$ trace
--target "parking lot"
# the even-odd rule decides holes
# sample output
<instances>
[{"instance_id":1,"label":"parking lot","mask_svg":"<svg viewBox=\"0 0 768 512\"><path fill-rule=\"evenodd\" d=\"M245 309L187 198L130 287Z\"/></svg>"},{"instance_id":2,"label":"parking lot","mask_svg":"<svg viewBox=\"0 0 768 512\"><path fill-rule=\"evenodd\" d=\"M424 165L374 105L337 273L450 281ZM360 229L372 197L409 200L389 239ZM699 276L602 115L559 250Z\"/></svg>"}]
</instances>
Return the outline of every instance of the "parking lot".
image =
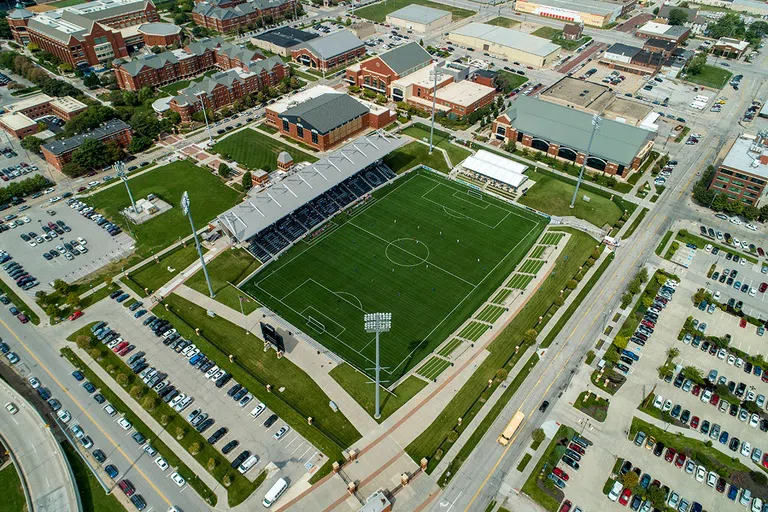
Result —
<instances>
[{"instance_id":1,"label":"parking lot","mask_svg":"<svg viewBox=\"0 0 768 512\"><path fill-rule=\"evenodd\" d=\"M26 152L21 148L19 143L16 141L12 144L5 144L0 145L0 151L6 151L0 155L0 187L8 186L9 184L41 174L50 180L52 175L47 171L48 166L43 159L33 154Z\"/></svg>"},{"instance_id":2,"label":"parking lot","mask_svg":"<svg viewBox=\"0 0 768 512\"><path fill-rule=\"evenodd\" d=\"M231 463L244 449L259 457L258 463L245 475L253 481L263 469L273 469L265 485L270 485L278 478L284 478L292 484L297 482L313 468L321 466L327 460L315 447L291 429L277 441L272 437L285 423L279 418L269 427L264 427L264 423L273 413L267 408L254 419L250 414L260 401L256 397L243 408L227 394L236 382L232 379L220 389L201 371L188 363L187 358L162 343L163 338L157 336L142 323L149 315L135 320L134 313L108 298L89 309L90 320L107 319L109 327L120 333L136 347L133 352L143 351L148 365L168 374L167 380L183 393L194 397L194 401L181 413L186 419L193 410L199 409L216 420L204 435L208 436L222 426L230 430L217 445L220 449L232 440L239 440L239 445L225 456Z\"/></svg>"},{"instance_id":3,"label":"parking lot","mask_svg":"<svg viewBox=\"0 0 768 512\"><path fill-rule=\"evenodd\" d=\"M43 290L57 278L72 282L88 275L111 261L122 259L132 251L134 242L127 233L122 233L113 237L95 223L69 207L62 201L53 205L46 203L19 213L19 219L24 219L24 224L4 232L0 235L3 239L3 248L41 283ZM70 260L61 255L50 260L45 260L42 254L79 238L86 239L87 253L76 256ZM32 246L21 238L22 234L34 233L38 237L42 237L48 229L43 229L51 222L61 221L72 230L59 235Z\"/></svg>"}]
</instances>

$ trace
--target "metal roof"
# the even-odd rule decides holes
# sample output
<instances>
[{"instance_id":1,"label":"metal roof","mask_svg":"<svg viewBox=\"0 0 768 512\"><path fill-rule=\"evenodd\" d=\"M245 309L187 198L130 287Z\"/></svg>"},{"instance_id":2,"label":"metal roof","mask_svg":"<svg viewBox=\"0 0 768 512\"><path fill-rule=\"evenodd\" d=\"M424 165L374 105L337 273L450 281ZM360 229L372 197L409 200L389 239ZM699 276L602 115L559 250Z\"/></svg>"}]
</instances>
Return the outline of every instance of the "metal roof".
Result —
<instances>
[{"instance_id":1,"label":"metal roof","mask_svg":"<svg viewBox=\"0 0 768 512\"><path fill-rule=\"evenodd\" d=\"M159 35L164 36L178 34L181 32L181 28L171 23L151 22L153 23L146 23L139 26L138 29L141 33L153 35Z\"/></svg>"},{"instance_id":2,"label":"metal roof","mask_svg":"<svg viewBox=\"0 0 768 512\"><path fill-rule=\"evenodd\" d=\"M427 65L432 61L432 56L416 42L408 42L410 43L395 48L384 53L378 56L388 67L398 75L403 76Z\"/></svg>"},{"instance_id":3,"label":"metal roof","mask_svg":"<svg viewBox=\"0 0 768 512\"><path fill-rule=\"evenodd\" d=\"M613 54L625 56L632 58L636 55L641 52L641 48L620 43L615 43L604 52L607 54Z\"/></svg>"},{"instance_id":4,"label":"metal roof","mask_svg":"<svg viewBox=\"0 0 768 512\"><path fill-rule=\"evenodd\" d=\"M422 5L412 4L390 13L387 17L390 17L421 24L429 24L451 14L449 11L437 9Z\"/></svg>"},{"instance_id":5,"label":"metal roof","mask_svg":"<svg viewBox=\"0 0 768 512\"><path fill-rule=\"evenodd\" d=\"M368 108L346 94L323 94L286 110L279 115L281 119L286 118L289 122L298 124L305 128L315 131L321 134L325 134L369 112Z\"/></svg>"},{"instance_id":6,"label":"metal roof","mask_svg":"<svg viewBox=\"0 0 768 512\"><path fill-rule=\"evenodd\" d=\"M518 98L506 112L512 126L523 133L578 150L582 152L586 152L592 127L592 114L525 96ZM654 135L647 130L619 122L603 118L601 127L595 134L590 155L621 164L629 166L643 147Z\"/></svg>"},{"instance_id":7,"label":"metal roof","mask_svg":"<svg viewBox=\"0 0 768 512\"><path fill-rule=\"evenodd\" d=\"M509 47L524 52L542 57L546 57L555 52L559 51L560 47L546 39L531 35L517 30L485 24L473 22L458 29L452 32L452 34L480 39L491 43Z\"/></svg>"},{"instance_id":8,"label":"metal roof","mask_svg":"<svg viewBox=\"0 0 768 512\"><path fill-rule=\"evenodd\" d=\"M363 42L348 30L341 30L330 35L305 42L298 46L300 48L305 48L309 50L318 57L324 60L327 60L337 56L365 46Z\"/></svg>"},{"instance_id":9,"label":"metal roof","mask_svg":"<svg viewBox=\"0 0 768 512\"><path fill-rule=\"evenodd\" d=\"M405 144L405 139L380 130L369 135L362 136L330 154L313 164L308 165L288 175L280 181L266 188L253 190L242 203L219 215L218 220L225 227L240 241L247 240L281 219L382 158L394 150Z\"/></svg>"},{"instance_id":10,"label":"metal roof","mask_svg":"<svg viewBox=\"0 0 768 512\"><path fill-rule=\"evenodd\" d=\"M465 168L517 188L527 181L528 177L523 174L527 169L527 166L490 152L485 150L478 150L476 154L469 156L461 165Z\"/></svg>"},{"instance_id":11,"label":"metal roof","mask_svg":"<svg viewBox=\"0 0 768 512\"><path fill-rule=\"evenodd\" d=\"M280 47L286 48L320 37L316 34L312 33L290 27L281 27L253 36L253 39L255 39L269 42Z\"/></svg>"},{"instance_id":12,"label":"metal roof","mask_svg":"<svg viewBox=\"0 0 768 512\"><path fill-rule=\"evenodd\" d=\"M65 139L61 140L57 140L42 145L42 148L57 156L67 153L76 149L87 139L94 138L100 140L125 130L130 130L130 126L119 119L113 119L94 129L88 132Z\"/></svg>"}]
</instances>

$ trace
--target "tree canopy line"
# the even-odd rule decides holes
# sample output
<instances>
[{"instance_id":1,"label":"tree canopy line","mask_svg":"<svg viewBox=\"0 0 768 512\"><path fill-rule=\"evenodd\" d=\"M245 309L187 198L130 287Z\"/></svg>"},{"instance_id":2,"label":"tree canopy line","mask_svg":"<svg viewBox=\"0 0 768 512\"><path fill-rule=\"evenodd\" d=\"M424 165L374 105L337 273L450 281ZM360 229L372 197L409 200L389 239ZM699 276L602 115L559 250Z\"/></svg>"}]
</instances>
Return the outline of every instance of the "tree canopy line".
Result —
<instances>
[{"instance_id":1,"label":"tree canopy line","mask_svg":"<svg viewBox=\"0 0 768 512\"><path fill-rule=\"evenodd\" d=\"M19 181L12 181L6 186L0 188L0 204L8 203L14 197L25 197L45 189L51 185L51 182L45 177L37 173L36 175Z\"/></svg>"},{"instance_id":2,"label":"tree canopy line","mask_svg":"<svg viewBox=\"0 0 768 512\"><path fill-rule=\"evenodd\" d=\"M768 34L768 22L760 20L755 21L748 25L743 21L741 15L734 13L729 13L707 26L707 34L711 37L717 39L724 37L734 38L748 41L751 45L756 46L760 44L762 37Z\"/></svg>"},{"instance_id":3,"label":"tree canopy line","mask_svg":"<svg viewBox=\"0 0 768 512\"><path fill-rule=\"evenodd\" d=\"M725 212L734 215L739 215L750 221L758 219L762 221L768 220L768 205L765 205L760 208L745 204L739 201L729 199L726 193L707 190L714 177L716 172L715 167L710 165L699 181L695 185L693 191L693 198L698 204L719 212Z\"/></svg>"}]
</instances>

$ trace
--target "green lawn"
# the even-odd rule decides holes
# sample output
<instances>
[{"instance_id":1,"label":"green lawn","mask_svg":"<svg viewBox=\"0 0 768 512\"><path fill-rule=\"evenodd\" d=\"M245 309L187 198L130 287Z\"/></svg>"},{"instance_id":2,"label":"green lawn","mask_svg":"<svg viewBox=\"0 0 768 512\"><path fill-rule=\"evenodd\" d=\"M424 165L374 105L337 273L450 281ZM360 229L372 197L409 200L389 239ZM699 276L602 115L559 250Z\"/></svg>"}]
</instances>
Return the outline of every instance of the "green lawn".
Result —
<instances>
[{"instance_id":1,"label":"green lawn","mask_svg":"<svg viewBox=\"0 0 768 512\"><path fill-rule=\"evenodd\" d=\"M341 457L341 451L359 439L360 434L341 412L334 412L328 405L330 399L320 387L302 370L286 357L278 359L274 351L263 352L263 340L245 333L243 327L232 323L220 317L210 318L205 309L172 293L162 302L170 307L170 312L160 305L152 310L156 316L169 319L184 337L191 340L223 369L233 374L235 380L248 388L258 400L265 404L333 461ZM266 391L266 383L273 385L275 392L271 393ZM308 426L306 419L313 416L313 425ZM200 328L201 335L195 334L194 328ZM283 392L276 391L284 387ZM229 361L231 355L234 362Z\"/></svg>"},{"instance_id":2,"label":"green lawn","mask_svg":"<svg viewBox=\"0 0 768 512\"><path fill-rule=\"evenodd\" d=\"M558 462L565 452L566 447L559 443L565 438L571 439L575 433L575 430L565 425L561 425L556 434L550 443L522 488L522 492L529 496L540 505L550 512L556 512L560 504L559 500L554 498L552 494L562 496L562 491L557 490L552 481L545 477L548 473ZM547 490L542 490L538 483L541 476L541 485ZM547 470L544 469L545 463Z\"/></svg>"},{"instance_id":3,"label":"green lawn","mask_svg":"<svg viewBox=\"0 0 768 512\"><path fill-rule=\"evenodd\" d=\"M661 240L655 251L655 253L659 256L661 256L663 250L671 236L672 236L673 232L670 230L671 231L667 231Z\"/></svg>"},{"instance_id":4,"label":"green lawn","mask_svg":"<svg viewBox=\"0 0 768 512\"><path fill-rule=\"evenodd\" d=\"M370 378L355 370L349 364L344 363L331 370L330 374L345 390L359 404L373 417L375 410L375 387ZM379 424L386 419L419 392L427 385L425 381L414 376L409 376L390 393L384 390L380 392L380 402L381 417Z\"/></svg>"},{"instance_id":5,"label":"green lawn","mask_svg":"<svg viewBox=\"0 0 768 512\"><path fill-rule=\"evenodd\" d=\"M3 499L4 504L0 506L0 510L19 512L27 512L27 505L20 478L13 464L9 464L0 473L0 489L3 489L4 494Z\"/></svg>"},{"instance_id":6,"label":"green lawn","mask_svg":"<svg viewBox=\"0 0 768 512\"><path fill-rule=\"evenodd\" d=\"M256 125L256 128L269 134L274 134L279 132L280 131L276 128L270 125L265 123L261 123L261 124Z\"/></svg>"},{"instance_id":7,"label":"green lawn","mask_svg":"<svg viewBox=\"0 0 768 512\"><path fill-rule=\"evenodd\" d=\"M498 80L502 88L502 90L505 94L509 94L510 92L528 81L528 77L502 70L498 70ZM496 152L504 157L509 158L509 153Z\"/></svg>"},{"instance_id":8,"label":"green lawn","mask_svg":"<svg viewBox=\"0 0 768 512\"><path fill-rule=\"evenodd\" d=\"M124 186L120 185L107 188L85 200L111 220L117 223L137 240L137 251L140 256L146 257L191 234L189 222L180 207L181 194L187 190L190 198L193 218L198 229L206 225L220 213L236 204L240 197L239 193L225 184L219 177L187 160L181 160L133 177L128 182L135 199L154 194L171 204L173 208L140 225L128 224L120 211L131 205Z\"/></svg>"},{"instance_id":9,"label":"green lawn","mask_svg":"<svg viewBox=\"0 0 768 512\"><path fill-rule=\"evenodd\" d=\"M0 294L6 295L16 307L20 310L29 318L30 322L36 325L39 325L40 320L38 315L16 294L13 288L0 280Z\"/></svg>"},{"instance_id":10,"label":"green lawn","mask_svg":"<svg viewBox=\"0 0 768 512\"><path fill-rule=\"evenodd\" d=\"M355 14L360 17L376 22L383 23L386 19L386 15L409 5L421 5L451 12L453 21L461 20L475 14L475 11L455 7L448 4L437 3L426 0L388 0L388 1L355 10Z\"/></svg>"},{"instance_id":11,"label":"green lawn","mask_svg":"<svg viewBox=\"0 0 768 512\"><path fill-rule=\"evenodd\" d=\"M454 167L472 154L470 150L454 145L449 142L449 133L435 129L432 139L434 146L445 149ZM403 130L401 132L418 140L429 141L430 133L430 127L420 123L416 123Z\"/></svg>"},{"instance_id":12,"label":"green lawn","mask_svg":"<svg viewBox=\"0 0 768 512\"><path fill-rule=\"evenodd\" d=\"M375 201L361 213L334 219L340 226L318 242L298 244L243 286L249 294L359 369L368 370L374 357L374 347L362 324L363 312L378 310L390 311L395 319L382 349L382 366L389 367L387 378L394 382L414 367L468 318L503 282L544 228L544 220L519 208L486 196L468 196L466 187L443 179L428 171L421 171L402 178L374 194Z\"/></svg>"},{"instance_id":13,"label":"green lawn","mask_svg":"<svg viewBox=\"0 0 768 512\"><path fill-rule=\"evenodd\" d=\"M532 35L548 39L552 42L564 48L565 50L572 51L584 44L592 39L590 36L585 36L576 41L568 40L562 37L563 32L559 29L551 27L544 26L531 33Z\"/></svg>"},{"instance_id":14,"label":"green lawn","mask_svg":"<svg viewBox=\"0 0 768 512\"><path fill-rule=\"evenodd\" d=\"M702 72L696 75L686 74L684 78L686 81L697 84L716 89L720 89L726 85L733 74L729 71L718 66L704 65Z\"/></svg>"},{"instance_id":15,"label":"green lawn","mask_svg":"<svg viewBox=\"0 0 768 512\"><path fill-rule=\"evenodd\" d=\"M181 90L189 86L190 84L200 82L204 78L212 75L220 71L219 69L211 69L203 74L202 76L194 79L181 80L167 85L160 88L160 90L165 92L173 96L177 94Z\"/></svg>"},{"instance_id":16,"label":"green lawn","mask_svg":"<svg viewBox=\"0 0 768 512\"><path fill-rule=\"evenodd\" d=\"M311 82L314 82L318 80L318 77L313 74L308 73L298 70L294 68L292 71L292 74L298 77Z\"/></svg>"},{"instance_id":17,"label":"green lawn","mask_svg":"<svg viewBox=\"0 0 768 512\"><path fill-rule=\"evenodd\" d=\"M209 275L216 300L236 311L240 311L240 297L246 297L245 293L239 293L235 287L239 282L247 277L260 266L260 262L244 250L239 248L228 250L214 258L207 266ZM209 292L202 269L185 282L186 285L207 296ZM243 312L247 315L258 308L259 304L251 299L242 302Z\"/></svg>"},{"instance_id":18,"label":"green lawn","mask_svg":"<svg viewBox=\"0 0 768 512\"><path fill-rule=\"evenodd\" d=\"M115 496L110 494L106 494L85 463L68 442L62 444L64 453L68 460L72 470L75 479L82 504L83 512L101 512L105 511L116 512L125 511L125 509ZM19 508L8 508L9 511L19 511L24 510ZM4 485L2 489L7 489Z\"/></svg>"},{"instance_id":19,"label":"green lawn","mask_svg":"<svg viewBox=\"0 0 768 512\"><path fill-rule=\"evenodd\" d=\"M287 145L274 138L270 137L249 128L237 132L221 140L213 146L213 150L226 158L231 158L249 169L262 169L266 171L276 170L276 163L278 154L283 151L287 151L297 163L304 161L314 162L318 160L316 157Z\"/></svg>"},{"instance_id":20,"label":"green lawn","mask_svg":"<svg viewBox=\"0 0 768 512\"><path fill-rule=\"evenodd\" d=\"M395 173L399 174L417 165L425 165L431 168L447 174L450 170L441 151L434 151L430 156L428 146L418 142L414 141L388 154L384 159L384 163L390 167Z\"/></svg>"},{"instance_id":21,"label":"green lawn","mask_svg":"<svg viewBox=\"0 0 768 512\"><path fill-rule=\"evenodd\" d=\"M623 212L614 202L607 198L582 188L580 189L574 208L570 210L570 204L576 184L567 180L529 170L525 173L536 182L529 190L518 199L520 203L552 215L561 216L574 216L592 223L596 226L613 225L621 216ZM591 200L587 202L583 200L584 195L589 196Z\"/></svg>"},{"instance_id":22,"label":"green lawn","mask_svg":"<svg viewBox=\"0 0 768 512\"><path fill-rule=\"evenodd\" d=\"M623 235L624 239L628 238L632 235L642 222L648 212L648 208L643 208L641 211L632 223L627 229Z\"/></svg>"},{"instance_id":23,"label":"green lawn","mask_svg":"<svg viewBox=\"0 0 768 512\"><path fill-rule=\"evenodd\" d=\"M510 28L520 24L520 22L503 16L499 16L484 23L491 25L503 27L506 28Z\"/></svg>"},{"instance_id":24,"label":"green lawn","mask_svg":"<svg viewBox=\"0 0 768 512\"><path fill-rule=\"evenodd\" d=\"M532 35L547 39L551 39L558 34L562 32L562 31L556 28L546 26L542 26L530 34Z\"/></svg>"},{"instance_id":25,"label":"green lawn","mask_svg":"<svg viewBox=\"0 0 768 512\"><path fill-rule=\"evenodd\" d=\"M142 289L148 289L150 293L154 292L165 284L194 262L199 259L194 242L188 242L186 247L181 246L177 249L164 255L159 259L159 263L151 262L142 267L129 275L129 279L133 280ZM140 295L144 296L147 294L143 293ZM203 247L204 252L208 251Z\"/></svg>"}]
</instances>

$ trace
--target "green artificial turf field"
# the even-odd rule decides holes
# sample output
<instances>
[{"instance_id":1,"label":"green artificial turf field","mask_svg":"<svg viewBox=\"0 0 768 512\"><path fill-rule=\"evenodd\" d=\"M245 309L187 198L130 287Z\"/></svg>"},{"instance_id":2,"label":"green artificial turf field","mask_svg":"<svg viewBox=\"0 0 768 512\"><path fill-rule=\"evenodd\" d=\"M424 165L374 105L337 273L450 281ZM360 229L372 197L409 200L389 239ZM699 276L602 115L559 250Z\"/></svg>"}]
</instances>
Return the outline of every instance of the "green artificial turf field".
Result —
<instances>
[{"instance_id":1,"label":"green artificial turf field","mask_svg":"<svg viewBox=\"0 0 768 512\"><path fill-rule=\"evenodd\" d=\"M459 184L445 180L432 173L421 171L398 180L374 194L368 202L332 220L340 226L313 243L301 242L243 286L244 290L297 327L364 372L373 366L375 345L373 336L363 330L363 313L380 311L392 313L392 330L382 336L381 363L387 377L392 383L416 365L468 318L502 283L536 240L546 224L545 220L529 212L486 196L480 196Z\"/></svg>"}]
</instances>

